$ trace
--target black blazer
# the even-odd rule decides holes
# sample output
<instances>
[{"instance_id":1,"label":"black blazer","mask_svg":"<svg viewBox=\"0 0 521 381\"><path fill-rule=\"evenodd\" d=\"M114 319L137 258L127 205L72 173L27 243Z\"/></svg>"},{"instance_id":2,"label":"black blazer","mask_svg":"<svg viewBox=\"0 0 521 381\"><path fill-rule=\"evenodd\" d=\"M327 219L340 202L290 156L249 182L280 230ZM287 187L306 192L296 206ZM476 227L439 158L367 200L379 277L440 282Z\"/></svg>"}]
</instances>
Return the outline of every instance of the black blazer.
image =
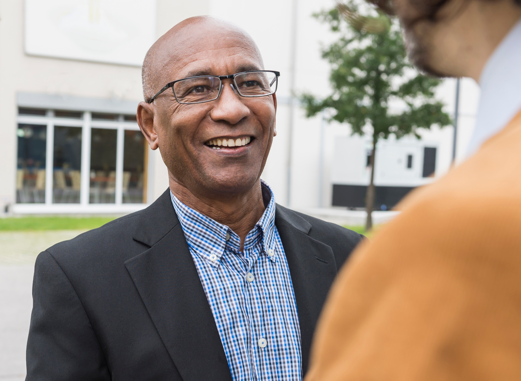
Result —
<instances>
[{"instance_id":1,"label":"black blazer","mask_svg":"<svg viewBox=\"0 0 521 381\"><path fill-rule=\"evenodd\" d=\"M36 260L33 288L33 308L27 350L27 381L165 380L201 381L206 380L231 380L231 375L217 329L182 230L170 200L170 194L167 190L160 198L146 209L118 219L102 227L56 245L41 253ZM290 210L276 205L276 224L285 250L294 288L301 332L303 365L303 374L307 368L312 337L318 317L332 282L338 270L362 236L346 229Z\"/></svg>"}]
</instances>

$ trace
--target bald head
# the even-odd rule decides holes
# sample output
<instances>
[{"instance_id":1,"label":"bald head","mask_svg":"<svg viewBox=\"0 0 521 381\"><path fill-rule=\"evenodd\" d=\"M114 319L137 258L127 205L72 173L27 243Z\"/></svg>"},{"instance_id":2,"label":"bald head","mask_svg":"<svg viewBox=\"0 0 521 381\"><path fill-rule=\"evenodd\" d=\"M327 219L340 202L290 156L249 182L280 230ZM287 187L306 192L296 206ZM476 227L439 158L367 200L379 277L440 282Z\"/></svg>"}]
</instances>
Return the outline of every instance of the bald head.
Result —
<instances>
[{"instance_id":1,"label":"bald head","mask_svg":"<svg viewBox=\"0 0 521 381\"><path fill-rule=\"evenodd\" d=\"M253 56L257 57L259 63L263 66L261 54L253 39L243 30L229 23L207 16L198 16L183 20L168 31L154 43L145 56L142 69L142 79L144 99L148 100L167 83L180 78L174 78L176 70L193 61L199 53L205 50L217 49L222 45L235 41L250 50Z\"/></svg>"}]
</instances>

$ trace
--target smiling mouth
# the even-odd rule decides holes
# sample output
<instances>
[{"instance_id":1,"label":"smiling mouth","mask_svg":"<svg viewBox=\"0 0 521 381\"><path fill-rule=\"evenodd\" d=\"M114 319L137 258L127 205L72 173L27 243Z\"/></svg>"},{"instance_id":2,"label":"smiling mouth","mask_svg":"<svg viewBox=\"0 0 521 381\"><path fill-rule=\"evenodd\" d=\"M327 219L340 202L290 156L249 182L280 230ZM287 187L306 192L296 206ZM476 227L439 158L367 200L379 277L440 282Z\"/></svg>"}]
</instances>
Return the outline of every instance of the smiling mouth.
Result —
<instances>
[{"instance_id":1,"label":"smiling mouth","mask_svg":"<svg viewBox=\"0 0 521 381\"><path fill-rule=\"evenodd\" d=\"M235 148L239 148L250 144L254 138L247 136L249 137L235 138L237 139L227 138L221 138L211 139L204 144L213 149L217 149L228 148L226 149Z\"/></svg>"}]
</instances>

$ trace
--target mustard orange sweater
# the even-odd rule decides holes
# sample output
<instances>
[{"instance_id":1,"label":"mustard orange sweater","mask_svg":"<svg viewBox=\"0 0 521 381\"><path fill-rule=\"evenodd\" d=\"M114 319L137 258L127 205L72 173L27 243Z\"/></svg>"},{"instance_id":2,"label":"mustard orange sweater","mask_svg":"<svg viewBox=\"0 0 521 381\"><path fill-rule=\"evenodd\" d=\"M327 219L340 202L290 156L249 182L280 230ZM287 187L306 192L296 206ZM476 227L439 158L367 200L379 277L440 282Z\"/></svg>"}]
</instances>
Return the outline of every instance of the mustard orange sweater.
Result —
<instances>
[{"instance_id":1,"label":"mustard orange sweater","mask_svg":"<svg viewBox=\"0 0 521 381\"><path fill-rule=\"evenodd\" d=\"M415 191L401 203L399 216L377 233L373 241L363 244L343 269L332 290L319 323L312 351L311 366L306 381L331 381L456 380L460 381L495 380L521 380L521 111L508 126L487 141L476 154L435 183Z\"/></svg>"}]
</instances>

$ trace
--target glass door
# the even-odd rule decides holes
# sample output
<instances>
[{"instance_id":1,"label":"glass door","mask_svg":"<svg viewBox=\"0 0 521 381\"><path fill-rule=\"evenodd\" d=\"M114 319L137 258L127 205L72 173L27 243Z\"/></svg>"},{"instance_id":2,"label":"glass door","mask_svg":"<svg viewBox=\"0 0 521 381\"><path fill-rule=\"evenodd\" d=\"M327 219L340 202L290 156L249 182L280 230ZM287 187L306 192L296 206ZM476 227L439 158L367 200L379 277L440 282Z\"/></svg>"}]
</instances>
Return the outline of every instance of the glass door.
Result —
<instances>
[{"instance_id":1,"label":"glass door","mask_svg":"<svg viewBox=\"0 0 521 381\"><path fill-rule=\"evenodd\" d=\"M145 174L145 170L147 163L146 157L147 151L146 146L146 142L140 130L125 130L124 143L124 161L123 172L122 203L142 203L146 202L146 196L145 192L147 180Z\"/></svg>"},{"instance_id":2,"label":"glass door","mask_svg":"<svg viewBox=\"0 0 521 381\"><path fill-rule=\"evenodd\" d=\"M81 182L82 142L82 128L78 127L55 126L54 131L53 170L53 193L52 204L75 203L80 203Z\"/></svg>"},{"instance_id":3,"label":"glass door","mask_svg":"<svg viewBox=\"0 0 521 381\"><path fill-rule=\"evenodd\" d=\"M19 124L17 131L18 150L17 157L16 184L16 203L45 203L45 197L46 159L46 125L24 124Z\"/></svg>"},{"instance_id":4,"label":"glass door","mask_svg":"<svg viewBox=\"0 0 521 381\"><path fill-rule=\"evenodd\" d=\"M89 200L89 204L114 204L116 201L116 164L117 142L117 130L113 129L91 128L91 134L90 177Z\"/></svg>"}]
</instances>

